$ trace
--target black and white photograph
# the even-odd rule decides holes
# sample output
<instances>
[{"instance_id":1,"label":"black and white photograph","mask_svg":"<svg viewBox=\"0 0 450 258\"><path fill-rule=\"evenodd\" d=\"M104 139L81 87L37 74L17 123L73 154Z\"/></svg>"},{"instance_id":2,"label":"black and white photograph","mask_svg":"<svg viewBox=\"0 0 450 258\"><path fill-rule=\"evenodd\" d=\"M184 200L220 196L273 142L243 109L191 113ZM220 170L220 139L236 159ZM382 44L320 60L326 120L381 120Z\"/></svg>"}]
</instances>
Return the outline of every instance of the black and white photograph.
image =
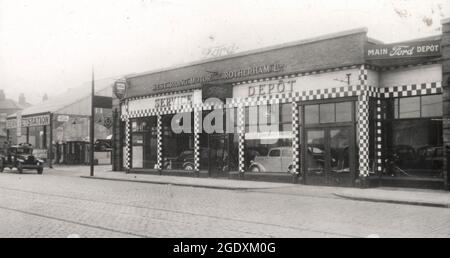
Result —
<instances>
[{"instance_id":1,"label":"black and white photograph","mask_svg":"<svg viewBox=\"0 0 450 258\"><path fill-rule=\"evenodd\" d=\"M156 238L164 244L154 247L169 255L219 256L230 254L275 255L284 249L279 240L305 238L450 238L450 0L201 0L0 0L0 238Z\"/></svg>"}]
</instances>

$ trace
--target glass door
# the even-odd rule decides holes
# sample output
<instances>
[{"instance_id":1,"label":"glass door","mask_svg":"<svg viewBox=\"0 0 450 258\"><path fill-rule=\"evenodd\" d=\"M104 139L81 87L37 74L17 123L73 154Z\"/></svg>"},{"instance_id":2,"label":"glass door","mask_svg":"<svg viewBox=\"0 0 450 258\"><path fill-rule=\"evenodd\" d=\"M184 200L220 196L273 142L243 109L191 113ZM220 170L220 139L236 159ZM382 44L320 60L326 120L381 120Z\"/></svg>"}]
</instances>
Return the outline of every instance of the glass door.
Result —
<instances>
[{"instance_id":1,"label":"glass door","mask_svg":"<svg viewBox=\"0 0 450 258\"><path fill-rule=\"evenodd\" d=\"M304 150L305 155L304 159L305 165L304 169L305 173L305 179L307 184L322 185L347 186L352 186L355 177L354 146L352 127L347 126L343 127L310 128L306 130L306 144Z\"/></svg>"},{"instance_id":2,"label":"glass door","mask_svg":"<svg viewBox=\"0 0 450 258\"><path fill-rule=\"evenodd\" d=\"M326 164L326 159L327 155L326 146L326 136L325 138L326 130L324 129L306 129L306 147L303 151L305 154L304 160L305 164L305 176L307 184L320 185L327 185Z\"/></svg>"},{"instance_id":3,"label":"glass door","mask_svg":"<svg viewBox=\"0 0 450 258\"><path fill-rule=\"evenodd\" d=\"M209 168L210 176L214 176L218 177L223 176L227 176L228 172L229 150L229 140L227 134L210 134L209 137L209 146L208 150L209 154Z\"/></svg>"}]
</instances>

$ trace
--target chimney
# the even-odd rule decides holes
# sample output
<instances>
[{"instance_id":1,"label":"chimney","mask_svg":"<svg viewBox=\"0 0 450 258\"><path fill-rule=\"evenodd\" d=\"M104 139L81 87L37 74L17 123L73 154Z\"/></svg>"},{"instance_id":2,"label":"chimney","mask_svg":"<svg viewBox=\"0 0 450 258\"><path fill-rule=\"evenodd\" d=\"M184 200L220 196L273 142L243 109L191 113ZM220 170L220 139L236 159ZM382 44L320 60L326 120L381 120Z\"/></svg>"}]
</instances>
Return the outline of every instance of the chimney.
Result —
<instances>
[{"instance_id":1,"label":"chimney","mask_svg":"<svg viewBox=\"0 0 450 258\"><path fill-rule=\"evenodd\" d=\"M0 101L5 100L5 96L4 91L3 89L0 89Z\"/></svg>"},{"instance_id":2,"label":"chimney","mask_svg":"<svg viewBox=\"0 0 450 258\"><path fill-rule=\"evenodd\" d=\"M26 99L24 93L21 93L19 97L19 104L23 106L24 105L26 105Z\"/></svg>"},{"instance_id":3,"label":"chimney","mask_svg":"<svg viewBox=\"0 0 450 258\"><path fill-rule=\"evenodd\" d=\"M48 100L48 95L45 93L42 99L43 103L44 102Z\"/></svg>"}]
</instances>

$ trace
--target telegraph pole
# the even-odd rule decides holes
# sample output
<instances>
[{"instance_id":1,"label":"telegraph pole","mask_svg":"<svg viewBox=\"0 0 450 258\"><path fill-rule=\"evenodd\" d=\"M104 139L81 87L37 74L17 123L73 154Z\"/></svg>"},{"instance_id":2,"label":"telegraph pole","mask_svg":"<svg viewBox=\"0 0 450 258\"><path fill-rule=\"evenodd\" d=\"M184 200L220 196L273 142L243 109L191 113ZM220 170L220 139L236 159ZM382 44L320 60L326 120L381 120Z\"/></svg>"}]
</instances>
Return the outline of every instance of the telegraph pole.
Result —
<instances>
[{"instance_id":1,"label":"telegraph pole","mask_svg":"<svg viewBox=\"0 0 450 258\"><path fill-rule=\"evenodd\" d=\"M91 97L91 108L90 127L90 176L93 177L94 175L94 135L95 129L94 131L95 126L94 123L95 123L94 119L95 111L95 107L94 103L95 93L94 74L94 70L92 67L92 78Z\"/></svg>"}]
</instances>

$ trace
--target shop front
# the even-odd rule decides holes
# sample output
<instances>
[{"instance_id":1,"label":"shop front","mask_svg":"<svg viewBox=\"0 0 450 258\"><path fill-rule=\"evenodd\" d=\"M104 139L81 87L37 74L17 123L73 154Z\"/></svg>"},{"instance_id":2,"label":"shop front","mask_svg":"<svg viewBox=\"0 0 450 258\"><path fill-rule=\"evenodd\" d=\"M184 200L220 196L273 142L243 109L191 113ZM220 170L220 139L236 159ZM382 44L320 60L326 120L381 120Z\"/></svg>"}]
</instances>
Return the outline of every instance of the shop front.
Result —
<instances>
[{"instance_id":1,"label":"shop front","mask_svg":"<svg viewBox=\"0 0 450 258\"><path fill-rule=\"evenodd\" d=\"M196 148L194 142L199 140L194 131L194 117L195 112L194 107L201 103L201 90L193 90L181 93L169 94L127 100L126 110L128 115L125 119L125 153L124 165L127 169L136 172L144 170L160 173L163 171L177 173L181 173L194 171L194 153L199 150Z\"/></svg>"},{"instance_id":2,"label":"shop front","mask_svg":"<svg viewBox=\"0 0 450 258\"><path fill-rule=\"evenodd\" d=\"M419 40L411 44L417 52L413 57L385 56L386 51L397 48L395 44L382 46L377 42L367 38L365 30L356 30L319 38L192 64L154 72L132 75L119 82L126 85L120 104L121 118L124 125L122 162L126 171L192 176L219 177L237 179L291 182L314 185L361 187L384 185L400 185L416 187L443 187L448 171L444 169L442 73L438 39Z\"/></svg>"},{"instance_id":3,"label":"shop front","mask_svg":"<svg viewBox=\"0 0 450 258\"><path fill-rule=\"evenodd\" d=\"M49 163L51 150L50 151L51 145L51 114L36 114L38 115L24 116L18 116L18 118L10 119L7 120L7 138L10 145L17 145L23 143L27 143L33 145L33 154L37 157Z\"/></svg>"}]
</instances>

